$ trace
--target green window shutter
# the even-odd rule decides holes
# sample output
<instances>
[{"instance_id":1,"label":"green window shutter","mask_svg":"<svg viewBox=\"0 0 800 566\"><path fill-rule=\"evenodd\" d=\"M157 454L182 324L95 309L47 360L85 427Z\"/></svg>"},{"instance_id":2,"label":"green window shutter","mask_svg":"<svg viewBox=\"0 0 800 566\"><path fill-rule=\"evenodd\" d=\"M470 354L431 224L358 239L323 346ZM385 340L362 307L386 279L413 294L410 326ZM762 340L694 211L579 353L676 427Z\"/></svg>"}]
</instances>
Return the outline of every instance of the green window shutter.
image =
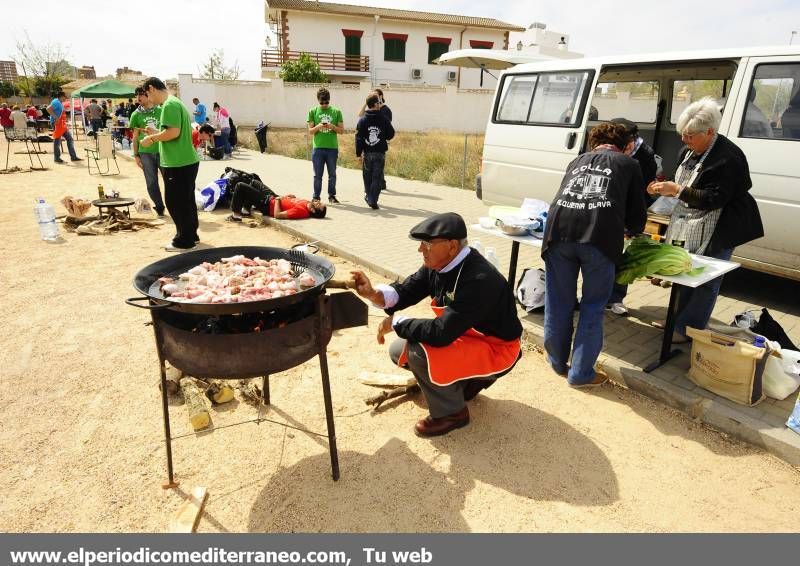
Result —
<instances>
[{"instance_id":1,"label":"green window shutter","mask_svg":"<svg viewBox=\"0 0 800 566\"><path fill-rule=\"evenodd\" d=\"M400 39L384 39L385 48L384 53L384 58L386 61L405 62L405 41Z\"/></svg>"},{"instance_id":2,"label":"green window shutter","mask_svg":"<svg viewBox=\"0 0 800 566\"><path fill-rule=\"evenodd\" d=\"M349 36L345 38L345 54L353 56L361 56L361 38L357 36Z\"/></svg>"},{"instance_id":3,"label":"green window shutter","mask_svg":"<svg viewBox=\"0 0 800 566\"><path fill-rule=\"evenodd\" d=\"M434 60L441 56L443 54L449 52L449 47L447 44L438 42L429 42L428 59L428 63L432 64Z\"/></svg>"}]
</instances>

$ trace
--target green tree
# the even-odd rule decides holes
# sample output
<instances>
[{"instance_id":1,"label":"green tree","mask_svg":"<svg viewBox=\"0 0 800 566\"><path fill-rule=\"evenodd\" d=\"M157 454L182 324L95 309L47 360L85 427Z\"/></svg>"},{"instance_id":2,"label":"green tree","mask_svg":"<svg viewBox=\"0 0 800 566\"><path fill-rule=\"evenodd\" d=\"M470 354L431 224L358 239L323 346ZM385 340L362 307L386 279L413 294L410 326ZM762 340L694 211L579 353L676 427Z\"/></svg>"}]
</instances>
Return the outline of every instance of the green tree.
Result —
<instances>
[{"instance_id":1,"label":"green tree","mask_svg":"<svg viewBox=\"0 0 800 566\"><path fill-rule=\"evenodd\" d=\"M241 71L236 61L232 66L226 66L224 58L224 52L221 48L210 53L208 59L200 69L200 78L219 80L236 80L241 76Z\"/></svg>"},{"instance_id":2,"label":"green tree","mask_svg":"<svg viewBox=\"0 0 800 566\"><path fill-rule=\"evenodd\" d=\"M294 61L288 61L283 64L279 73L279 77L287 82L322 83L329 82L328 76L320 69L319 64L315 61L306 53L302 53L298 59Z\"/></svg>"},{"instance_id":3,"label":"green tree","mask_svg":"<svg viewBox=\"0 0 800 566\"><path fill-rule=\"evenodd\" d=\"M15 86L12 82L4 81L0 81L0 97L7 98L15 95L17 90Z\"/></svg>"},{"instance_id":4,"label":"green tree","mask_svg":"<svg viewBox=\"0 0 800 566\"><path fill-rule=\"evenodd\" d=\"M34 43L27 31L23 31L25 37L17 40L15 53L11 57L23 74L18 83L19 88L28 96L36 94L50 96L63 84L69 81L74 69L67 60L67 51L58 43ZM43 88L52 88L44 93Z\"/></svg>"}]
</instances>

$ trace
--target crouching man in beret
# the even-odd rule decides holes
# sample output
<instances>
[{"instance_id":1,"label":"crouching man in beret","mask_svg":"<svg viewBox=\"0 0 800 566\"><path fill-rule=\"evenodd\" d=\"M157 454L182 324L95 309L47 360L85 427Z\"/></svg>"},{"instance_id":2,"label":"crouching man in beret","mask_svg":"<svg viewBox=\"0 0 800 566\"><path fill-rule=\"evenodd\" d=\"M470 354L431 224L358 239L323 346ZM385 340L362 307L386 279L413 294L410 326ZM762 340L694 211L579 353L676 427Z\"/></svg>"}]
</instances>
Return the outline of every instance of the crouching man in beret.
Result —
<instances>
[{"instance_id":1,"label":"crouching man in beret","mask_svg":"<svg viewBox=\"0 0 800 566\"><path fill-rule=\"evenodd\" d=\"M520 338L522 331L512 292L506 280L480 253L468 247L466 226L462 217L454 213L445 213L432 216L411 229L410 238L420 242L418 250L422 255L424 266L401 282L373 287L366 275L359 271L353 272L357 293L388 313L378 328L377 340L382 344L386 334L394 331L399 337L390 347L390 356L393 362L413 373L427 401L430 415L416 423L415 432L422 437L442 435L469 424L469 411L465 403L511 370L521 356ZM429 297L434 318L411 318L396 313Z\"/></svg>"}]
</instances>

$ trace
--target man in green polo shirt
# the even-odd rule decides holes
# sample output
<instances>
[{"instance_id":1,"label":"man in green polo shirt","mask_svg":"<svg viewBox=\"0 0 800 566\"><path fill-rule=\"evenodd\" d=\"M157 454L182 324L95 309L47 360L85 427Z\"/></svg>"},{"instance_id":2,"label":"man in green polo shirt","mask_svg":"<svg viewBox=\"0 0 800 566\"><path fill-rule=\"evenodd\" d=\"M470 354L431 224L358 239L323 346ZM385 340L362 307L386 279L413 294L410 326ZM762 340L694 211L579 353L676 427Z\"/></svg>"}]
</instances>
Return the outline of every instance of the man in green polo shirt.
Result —
<instances>
[{"instance_id":1,"label":"man in green polo shirt","mask_svg":"<svg viewBox=\"0 0 800 566\"><path fill-rule=\"evenodd\" d=\"M195 182L199 167L198 158L192 143L189 111L177 97L170 95L165 84L157 77L150 77L142 85L151 101L162 107L158 133L150 133L139 142L139 146L147 148L159 141L159 160L165 187L165 204L176 226L176 234L171 243L164 248L168 251L182 251L194 248L199 239L197 231L199 225L195 200Z\"/></svg>"},{"instance_id":2,"label":"man in green polo shirt","mask_svg":"<svg viewBox=\"0 0 800 566\"><path fill-rule=\"evenodd\" d=\"M310 109L307 116L308 132L313 135L312 154L312 163L314 172L313 191L312 200L320 201L323 170L327 166L328 178L328 201L333 204L340 203L336 197L336 166L338 158L338 135L344 133L343 119L341 111L330 104L330 92L322 86L317 93L318 105Z\"/></svg>"},{"instance_id":3,"label":"man in green polo shirt","mask_svg":"<svg viewBox=\"0 0 800 566\"><path fill-rule=\"evenodd\" d=\"M135 94L139 105L131 115L129 125L133 132L133 152L137 166L143 170L148 194L154 205L156 213L160 216L164 215L165 206L162 198L158 180L159 158L159 142L147 147L140 146L140 142L147 134L146 129L151 128L153 134L159 131L161 107L154 104L149 98L145 90L141 87L136 87Z\"/></svg>"}]
</instances>

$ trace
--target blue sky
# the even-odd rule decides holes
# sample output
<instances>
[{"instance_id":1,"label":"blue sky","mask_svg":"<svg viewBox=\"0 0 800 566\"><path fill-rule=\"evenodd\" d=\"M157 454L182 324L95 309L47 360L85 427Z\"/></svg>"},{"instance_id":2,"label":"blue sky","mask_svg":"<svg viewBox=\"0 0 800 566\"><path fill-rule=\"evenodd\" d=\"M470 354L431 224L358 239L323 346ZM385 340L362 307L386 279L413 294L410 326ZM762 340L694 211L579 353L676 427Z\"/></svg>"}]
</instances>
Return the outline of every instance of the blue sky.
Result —
<instances>
[{"instance_id":1,"label":"blue sky","mask_svg":"<svg viewBox=\"0 0 800 566\"><path fill-rule=\"evenodd\" d=\"M127 66L156 76L173 77L180 73L197 74L199 65L212 49L224 48L227 62L237 60L244 73L243 78L260 78L259 57L267 32L264 22L263 0L168 0L140 3L131 2L82 4L81 12L73 12L69 1L39 0L34 24L30 10L4 10L4 32L0 37L0 59L7 59L15 51L15 40L25 28L34 41L61 43L67 50L74 65L94 65L100 74L113 73L117 67ZM570 49L590 56L641 52L788 44L792 30L800 31L800 0L741 0L665 1L507 0L500 2L443 0L353 0L346 3L492 17L523 26L536 21L546 23L549 29L570 34ZM64 16L47 18L41 15L60 13ZM800 43L799 33L794 42Z\"/></svg>"}]
</instances>

